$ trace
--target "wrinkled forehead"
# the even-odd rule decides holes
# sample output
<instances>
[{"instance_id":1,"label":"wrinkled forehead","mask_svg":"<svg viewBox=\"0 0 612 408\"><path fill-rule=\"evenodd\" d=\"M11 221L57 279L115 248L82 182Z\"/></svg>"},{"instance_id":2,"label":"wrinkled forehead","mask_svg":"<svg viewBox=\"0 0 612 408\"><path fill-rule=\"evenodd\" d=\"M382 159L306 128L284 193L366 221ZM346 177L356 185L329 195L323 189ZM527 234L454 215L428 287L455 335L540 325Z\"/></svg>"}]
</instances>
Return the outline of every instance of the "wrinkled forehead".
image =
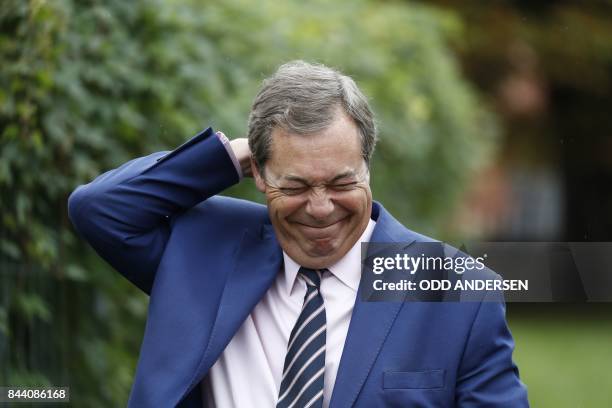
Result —
<instances>
[{"instance_id":1,"label":"wrinkled forehead","mask_svg":"<svg viewBox=\"0 0 612 408\"><path fill-rule=\"evenodd\" d=\"M367 167L361 151L361 140L355 126L350 122L340 120L335 122L329 127L320 132L307 135L294 134L277 127L273 130L271 140L270 158L266 164L266 173L278 179L290 177L305 179L312 183L321 182L328 182L341 175L348 176L362 176Z\"/></svg>"},{"instance_id":2,"label":"wrinkled forehead","mask_svg":"<svg viewBox=\"0 0 612 408\"><path fill-rule=\"evenodd\" d=\"M271 170L267 176L272 180L278 183L294 183L311 185L334 184L350 182L360 182L369 181L369 174L366 166L359 169L347 166L328 169L319 167L305 168L292 168L283 173L277 173Z\"/></svg>"}]
</instances>

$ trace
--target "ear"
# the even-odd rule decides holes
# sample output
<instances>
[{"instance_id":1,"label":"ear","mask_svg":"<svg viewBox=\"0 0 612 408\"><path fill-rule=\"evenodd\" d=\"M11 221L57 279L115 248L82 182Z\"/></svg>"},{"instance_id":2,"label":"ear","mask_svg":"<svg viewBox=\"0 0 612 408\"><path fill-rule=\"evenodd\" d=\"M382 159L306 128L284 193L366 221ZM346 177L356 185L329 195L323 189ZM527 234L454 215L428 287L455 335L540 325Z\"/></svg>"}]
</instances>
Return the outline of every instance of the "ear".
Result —
<instances>
[{"instance_id":1,"label":"ear","mask_svg":"<svg viewBox=\"0 0 612 408\"><path fill-rule=\"evenodd\" d=\"M260 192L265 193L266 191L266 184L265 184L262 176L256 163L252 157L251 156L250 162L251 166L251 170L254 178L256 187Z\"/></svg>"}]
</instances>

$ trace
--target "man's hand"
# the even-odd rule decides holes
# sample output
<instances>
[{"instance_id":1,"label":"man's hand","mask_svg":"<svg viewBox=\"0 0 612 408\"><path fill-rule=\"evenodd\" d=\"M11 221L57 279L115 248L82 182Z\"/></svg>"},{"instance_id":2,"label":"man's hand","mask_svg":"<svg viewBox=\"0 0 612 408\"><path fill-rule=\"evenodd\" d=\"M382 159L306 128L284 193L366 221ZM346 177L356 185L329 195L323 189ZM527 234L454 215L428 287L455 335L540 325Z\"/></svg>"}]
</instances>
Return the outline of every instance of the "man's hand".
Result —
<instances>
[{"instance_id":1,"label":"man's hand","mask_svg":"<svg viewBox=\"0 0 612 408\"><path fill-rule=\"evenodd\" d=\"M242 171L243 177L252 177L251 165L250 161L251 153L249 147L247 138L238 138L230 141L230 145L233 151L235 156L238 161Z\"/></svg>"}]
</instances>

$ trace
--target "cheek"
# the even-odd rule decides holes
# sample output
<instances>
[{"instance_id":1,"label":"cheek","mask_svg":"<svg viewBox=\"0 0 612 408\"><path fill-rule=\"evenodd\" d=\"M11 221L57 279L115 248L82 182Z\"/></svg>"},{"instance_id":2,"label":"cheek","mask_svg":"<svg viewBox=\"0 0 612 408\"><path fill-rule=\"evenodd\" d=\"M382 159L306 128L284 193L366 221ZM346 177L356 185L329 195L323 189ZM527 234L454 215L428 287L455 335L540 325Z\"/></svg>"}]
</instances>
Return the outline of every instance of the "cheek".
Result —
<instances>
[{"instance_id":1,"label":"cheek","mask_svg":"<svg viewBox=\"0 0 612 408\"><path fill-rule=\"evenodd\" d=\"M303 200L299 198L279 195L277 196L268 196L268 207L272 209L275 216L282 218L286 217L297 211L303 204Z\"/></svg>"},{"instance_id":2,"label":"cheek","mask_svg":"<svg viewBox=\"0 0 612 408\"><path fill-rule=\"evenodd\" d=\"M368 192L364 189L357 189L352 192L348 195L344 196L336 202L352 212L358 213L367 210L368 204L371 200Z\"/></svg>"}]
</instances>

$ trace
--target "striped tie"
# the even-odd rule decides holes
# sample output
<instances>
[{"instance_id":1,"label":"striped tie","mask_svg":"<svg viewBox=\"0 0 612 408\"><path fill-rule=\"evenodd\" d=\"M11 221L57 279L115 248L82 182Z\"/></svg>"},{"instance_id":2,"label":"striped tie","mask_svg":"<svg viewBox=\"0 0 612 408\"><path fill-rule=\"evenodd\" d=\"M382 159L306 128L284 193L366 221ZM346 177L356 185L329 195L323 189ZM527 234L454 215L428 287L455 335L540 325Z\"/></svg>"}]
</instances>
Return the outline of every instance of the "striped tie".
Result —
<instances>
[{"instance_id":1,"label":"striped tie","mask_svg":"<svg viewBox=\"0 0 612 408\"><path fill-rule=\"evenodd\" d=\"M286 354L277 408L303 408L312 407L321 408L323 401L323 392L325 361L326 327L326 317L323 299L319 290L322 272L327 270L314 270L301 267L299 272L307 284L307 290L301 312L290 336Z\"/></svg>"}]
</instances>

